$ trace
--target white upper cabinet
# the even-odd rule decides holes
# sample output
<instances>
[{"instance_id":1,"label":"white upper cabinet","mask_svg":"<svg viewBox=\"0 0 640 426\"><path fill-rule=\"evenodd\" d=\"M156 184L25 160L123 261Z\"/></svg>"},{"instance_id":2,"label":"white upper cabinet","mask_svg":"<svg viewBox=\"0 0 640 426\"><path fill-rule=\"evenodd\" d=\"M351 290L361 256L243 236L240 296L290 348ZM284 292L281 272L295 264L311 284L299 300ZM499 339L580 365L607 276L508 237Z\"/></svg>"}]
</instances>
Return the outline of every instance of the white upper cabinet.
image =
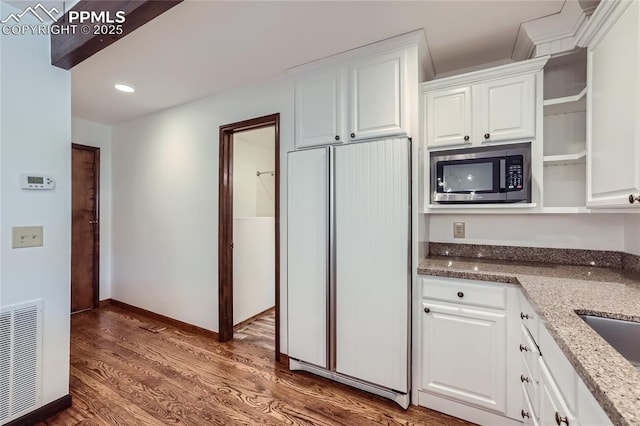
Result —
<instances>
[{"instance_id":1,"label":"white upper cabinet","mask_svg":"<svg viewBox=\"0 0 640 426\"><path fill-rule=\"evenodd\" d=\"M344 74L341 69L334 69L302 75L295 80L295 98L296 146L300 148L322 145L332 142L340 142L342 133L344 100L343 96Z\"/></svg>"},{"instance_id":2,"label":"white upper cabinet","mask_svg":"<svg viewBox=\"0 0 640 426\"><path fill-rule=\"evenodd\" d=\"M440 90L427 92L425 95L426 115L426 126L427 138L429 146L441 146L452 145L471 144L472 113L471 94L471 86L466 86L457 88Z\"/></svg>"},{"instance_id":3,"label":"white upper cabinet","mask_svg":"<svg viewBox=\"0 0 640 426\"><path fill-rule=\"evenodd\" d=\"M640 209L640 201L630 204L630 197L640 195L640 105L640 33L640 2L602 2L592 17L590 23L592 31L588 39L587 150L587 206L592 208L603 207L623 207Z\"/></svg>"},{"instance_id":4,"label":"white upper cabinet","mask_svg":"<svg viewBox=\"0 0 640 426\"><path fill-rule=\"evenodd\" d=\"M404 79L403 74L405 65L404 50L400 50L360 61L350 68L350 117L349 140L368 139L405 134L407 133L404 117L403 105L404 97L403 89Z\"/></svg>"},{"instance_id":5,"label":"white upper cabinet","mask_svg":"<svg viewBox=\"0 0 640 426\"><path fill-rule=\"evenodd\" d=\"M290 70L295 79L295 148L299 149L315 146L398 136L410 136L417 119L418 102L415 88L425 74L421 69L426 53L426 43L423 31L416 31L295 68Z\"/></svg>"},{"instance_id":6,"label":"white upper cabinet","mask_svg":"<svg viewBox=\"0 0 640 426\"><path fill-rule=\"evenodd\" d=\"M480 121L476 130L475 139L491 142L527 138L532 138L536 137L535 126L536 103L535 90L535 75L530 74L520 76L491 81L474 87L474 99L479 100L476 104L476 108Z\"/></svg>"},{"instance_id":7,"label":"white upper cabinet","mask_svg":"<svg viewBox=\"0 0 640 426\"><path fill-rule=\"evenodd\" d=\"M536 80L541 77L544 64L548 58L544 57L488 69L426 82L421 85L422 101L422 129L427 148L444 147L460 147L489 143L529 139L536 139L536 135L538 93L541 89Z\"/></svg>"}]
</instances>

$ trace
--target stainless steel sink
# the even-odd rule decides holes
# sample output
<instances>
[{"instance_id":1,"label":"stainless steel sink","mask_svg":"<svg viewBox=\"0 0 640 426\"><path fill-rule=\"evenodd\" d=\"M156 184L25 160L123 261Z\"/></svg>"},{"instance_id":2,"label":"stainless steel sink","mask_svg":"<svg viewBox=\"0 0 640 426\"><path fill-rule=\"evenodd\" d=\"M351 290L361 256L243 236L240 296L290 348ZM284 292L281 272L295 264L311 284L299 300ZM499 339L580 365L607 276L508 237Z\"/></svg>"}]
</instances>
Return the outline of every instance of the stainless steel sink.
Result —
<instances>
[{"instance_id":1,"label":"stainless steel sink","mask_svg":"<svg viewBox=\"0 0 640 426\"><path fill-rule=\"evenodd\" d=\"M633 364L636 368L640 370L640 322L622 320L606 318L590 315L579 315L581 318L622 355Z\"/></svg>"}]
</instances>

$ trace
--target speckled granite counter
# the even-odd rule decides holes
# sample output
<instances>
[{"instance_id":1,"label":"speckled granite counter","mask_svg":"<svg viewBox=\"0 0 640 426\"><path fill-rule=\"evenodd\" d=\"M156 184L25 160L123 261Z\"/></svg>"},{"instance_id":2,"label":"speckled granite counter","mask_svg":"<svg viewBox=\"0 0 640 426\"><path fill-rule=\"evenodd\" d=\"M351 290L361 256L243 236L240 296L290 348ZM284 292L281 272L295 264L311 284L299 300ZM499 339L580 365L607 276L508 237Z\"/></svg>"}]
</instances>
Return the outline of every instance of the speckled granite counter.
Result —
<instances>
[{"instance_id":1,"label":"speckled granite counter","mask_svg":"<svg viewBox=\"0 0 640 426\"><path fill-rule=\"evenodd\" d=\"M615 424L624 425L640 425L640 372L587 325L575 312L593 314L606 317L631 320L640 322L640 275L628 273L619 269L549 264L447 257L428 257L419 263L418 274L520 284L526 296L540 315L545 325L588 388Z\"/></svg>"}]
</instances>

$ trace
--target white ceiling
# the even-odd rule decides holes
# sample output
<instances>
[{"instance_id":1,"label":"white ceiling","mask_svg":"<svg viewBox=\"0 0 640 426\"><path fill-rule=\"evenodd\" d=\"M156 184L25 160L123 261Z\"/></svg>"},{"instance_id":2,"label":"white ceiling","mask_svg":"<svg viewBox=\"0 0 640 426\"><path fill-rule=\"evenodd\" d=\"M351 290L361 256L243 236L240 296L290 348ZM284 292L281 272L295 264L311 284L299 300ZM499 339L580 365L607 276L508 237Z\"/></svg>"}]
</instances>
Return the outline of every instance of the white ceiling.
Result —
<instances>
[{"instance_id":1,"label":"white ceiling","mask_svg":"<svg viewBox=\"0 0 640 426\"><path fill-rule=\"evenodd\" d=\"M156 111L251 83L280 76L288 68L420 28L425 30L437 74L510 58L521 23L560 12L565 0L441 1L206 1L187 0L72 69L72 116L107 124L114 124L140 117ZM136 94L123 94L112 89L115 82L124 82L136 87Z\"/></svg>"}]
</instances>

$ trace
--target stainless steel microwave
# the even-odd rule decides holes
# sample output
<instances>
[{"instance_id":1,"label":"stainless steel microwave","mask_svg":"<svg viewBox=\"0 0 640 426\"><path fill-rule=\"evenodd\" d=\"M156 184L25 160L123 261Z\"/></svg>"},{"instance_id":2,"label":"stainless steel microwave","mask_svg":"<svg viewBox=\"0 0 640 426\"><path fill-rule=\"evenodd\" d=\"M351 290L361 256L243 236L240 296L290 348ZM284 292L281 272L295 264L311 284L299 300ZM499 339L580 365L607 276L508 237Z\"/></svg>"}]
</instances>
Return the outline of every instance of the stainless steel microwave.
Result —
<instances>
[{"instance_id":1,"label":"stainless steel microwave","mask_svg":"<svg viewBox=\"0 0 640 426\"><path fill-rule=\"evenodd\" d=\"M447 204L464 203L504 203L531 202L531 172L530 168L531 150L531 142L487 147L461 149L432 152L430 157L431 169L431 203Z\"/></svg>"}]
</instances>

